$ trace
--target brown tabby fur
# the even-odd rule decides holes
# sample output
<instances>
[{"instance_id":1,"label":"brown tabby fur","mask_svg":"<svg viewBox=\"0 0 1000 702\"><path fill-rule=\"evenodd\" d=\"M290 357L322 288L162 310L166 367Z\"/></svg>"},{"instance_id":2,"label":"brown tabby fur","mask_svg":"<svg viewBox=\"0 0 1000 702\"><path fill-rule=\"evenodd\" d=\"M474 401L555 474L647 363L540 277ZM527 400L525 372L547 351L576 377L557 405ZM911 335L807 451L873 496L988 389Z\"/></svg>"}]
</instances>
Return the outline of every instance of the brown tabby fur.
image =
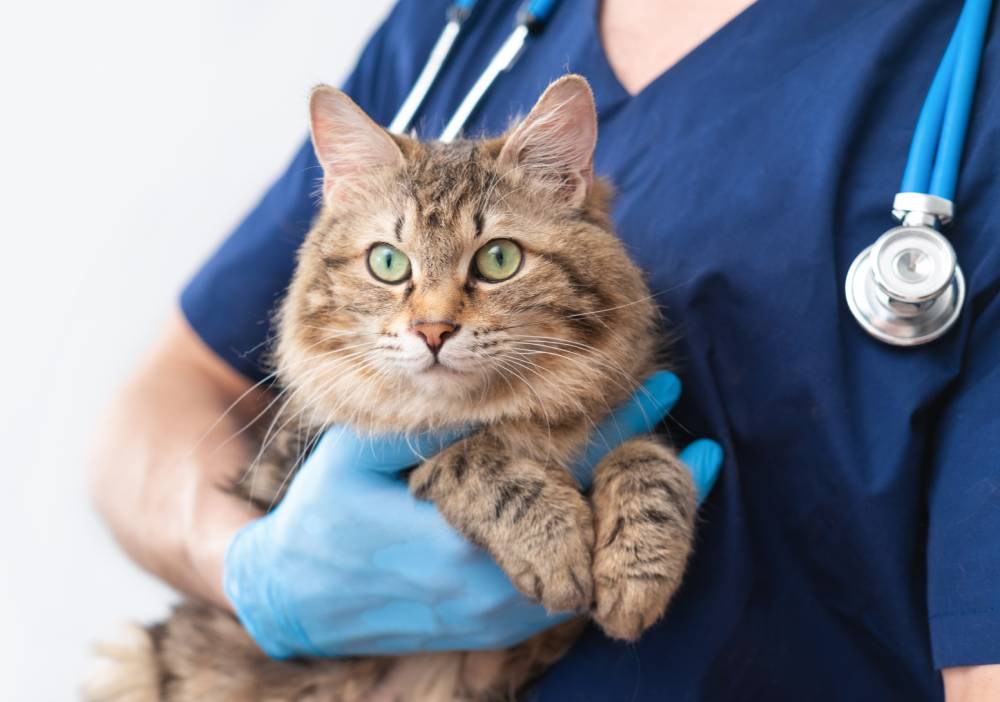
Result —
<instances>
[{"instance_id":1,"label":"brown tabby fur","mask_svg":"<svg viewBox=\"0 0 1000 702\"><path fill-rule=\"evenodd\" d=\"M653 371L659 316L640 275L613 233L609 218L610 188L589 173L597 120L585 80L569 75L551 86L522 125L500 139L439 144L386 135L339 91L319 87L313 98L313 138L326 173L323 208L300 251L298 267L281 312L276 366L296 428L303 422L311 434L333 423L349 423L360 431L426 431L474 424L478 430L417 467L408 480L415 496L433 501L450 524L493 556L520 590L553 611L586 611L612 637L633 641L661 616L682 575L691 545L695 506L693 484L672 451L651 437L629 440L600 462L590 494L582 495L568 470L594 427ZM145 629L137 645L104 651L118 666L89 696L90 702L201 701L509 700L563 654L583 627L581 617L504 652L420 654L393 658L268 660L233 617L208 605L180 605L167 622ZM295 465L298 443L284 437L241 490L264 507L275 502ZM477 248L497 237L515 240L524 250L523 266L510 280L492 285L470 276L470 261ZM377 282L366 268L366 254L376 242L388 242L409 254L414 277L403 285ZM410 328L416 320L448 320L461 326L440 350L441 368Z\"/></svg>"}]
</instances>

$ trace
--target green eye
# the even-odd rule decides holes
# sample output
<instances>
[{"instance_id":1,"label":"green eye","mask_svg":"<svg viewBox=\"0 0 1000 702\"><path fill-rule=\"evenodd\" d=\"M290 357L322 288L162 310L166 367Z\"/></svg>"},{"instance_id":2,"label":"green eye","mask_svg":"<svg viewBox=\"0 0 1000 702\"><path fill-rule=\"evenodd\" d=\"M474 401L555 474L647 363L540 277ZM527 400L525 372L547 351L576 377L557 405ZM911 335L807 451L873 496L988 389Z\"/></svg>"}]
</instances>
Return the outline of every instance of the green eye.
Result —
<instances>
[{"instance_id":1,"label":"green eye","mask_svg":"<svg viewBox=\"0 0 1000 702\"><path fill-rule=\"evenodd\" d=\"M522 260L522 250L515 242L505 239L497 239L488 243L477 251L474 260L475 270L482 278L490 282L500 282L513 276L519 270Z\"/></svg>"},{"instance_id":2,"label":"green eye","mask_svg":"<svg viewBox=\"0 0 1000 702\"><path fill-rule=\"evenodd\" d=\"M388 283L399 283L410 277L411 268L408 257L393 246L382 243L372 247L368 255L368 267L372 275L379 280Z\"/></svg>"}]
</instances>

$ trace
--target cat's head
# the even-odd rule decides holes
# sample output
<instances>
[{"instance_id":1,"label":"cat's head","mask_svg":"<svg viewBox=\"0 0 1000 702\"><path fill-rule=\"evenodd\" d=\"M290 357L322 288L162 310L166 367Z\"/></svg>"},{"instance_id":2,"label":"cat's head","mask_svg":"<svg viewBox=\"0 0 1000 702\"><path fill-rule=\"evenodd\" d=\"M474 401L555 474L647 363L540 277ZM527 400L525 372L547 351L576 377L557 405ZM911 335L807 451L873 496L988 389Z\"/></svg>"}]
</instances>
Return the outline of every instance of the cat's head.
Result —
<instances>
[{"instance_id":1,"label":"cat's head","mask_svg":"<svg viewBox=\"0 0 1000 702\"><path fill-rule=\"evenodd\" d=\"M609 187L593 177L592 162L598 128L593 98L585 79L570 75L551 84L527 117L500 138L442 144L389 135L338 89L319 86L311 98L312 138L323 172L322 209L301 250L293 282L282 310L277 358L281 380L313 414L312 424L350 421L367 428L403 430L534 416L550 421L595 414L627 395L650 365L656 313L640 276L611 229L608 215Z\"/></svg>"}]
</instances>

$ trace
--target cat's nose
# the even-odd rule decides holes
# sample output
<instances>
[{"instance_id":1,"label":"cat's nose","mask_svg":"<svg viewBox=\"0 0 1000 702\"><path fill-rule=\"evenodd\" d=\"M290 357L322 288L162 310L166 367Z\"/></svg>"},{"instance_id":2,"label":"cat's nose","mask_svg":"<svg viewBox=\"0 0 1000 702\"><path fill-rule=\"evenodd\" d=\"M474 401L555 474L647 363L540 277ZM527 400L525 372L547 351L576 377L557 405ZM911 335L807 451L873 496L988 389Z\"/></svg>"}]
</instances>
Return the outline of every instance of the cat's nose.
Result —
<instances>
[{"instance_id":1,"label":"cat's nose","mask_svg":"<svg viewBox=\"0 0 1000 702\"><path fill-rule=\"evenodd\" d=\"M446 339L457 331L459 327L458 325L448 321L426 321L418 320L413 323L411 327L412 331L423 338L431 352L436 356Z\"/></svg>"}]
</instances>

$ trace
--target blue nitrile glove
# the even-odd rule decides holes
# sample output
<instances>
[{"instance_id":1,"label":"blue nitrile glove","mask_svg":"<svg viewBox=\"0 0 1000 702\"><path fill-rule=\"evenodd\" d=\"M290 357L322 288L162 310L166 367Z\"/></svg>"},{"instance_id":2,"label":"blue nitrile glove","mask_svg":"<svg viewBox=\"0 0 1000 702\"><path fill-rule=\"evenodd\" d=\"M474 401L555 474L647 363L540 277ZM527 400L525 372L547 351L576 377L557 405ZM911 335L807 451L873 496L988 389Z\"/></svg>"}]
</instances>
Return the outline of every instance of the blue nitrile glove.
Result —
<instances>
[{"instance_id":1,"label":"blue nitrile glove","mask_svg":"<svg viewBox=\"0 0 1000 702\"><path fill-rule=\"evenodd\" d=\"M449 526L431 503L415 500L398 474L456 438L424 437L410 440L400 437L362 438L342 426L329 430L293 480L283 500L274 511L242 528L230 544L225 558L224 588L240 619L255 640L272 657L398 654L419 651L502 648L519 642L573 615L551 615L519 593L488 554L472 545ZM670 410L680 394L680 382L672 373L658 373L595 434L578 475L587 484L591 470L609 448L632 436L650 432ZM700 502L713 484L723 457L719 445L702 439L689 445L680 455L692 471Z\"/></svg>"}]
</instances>

